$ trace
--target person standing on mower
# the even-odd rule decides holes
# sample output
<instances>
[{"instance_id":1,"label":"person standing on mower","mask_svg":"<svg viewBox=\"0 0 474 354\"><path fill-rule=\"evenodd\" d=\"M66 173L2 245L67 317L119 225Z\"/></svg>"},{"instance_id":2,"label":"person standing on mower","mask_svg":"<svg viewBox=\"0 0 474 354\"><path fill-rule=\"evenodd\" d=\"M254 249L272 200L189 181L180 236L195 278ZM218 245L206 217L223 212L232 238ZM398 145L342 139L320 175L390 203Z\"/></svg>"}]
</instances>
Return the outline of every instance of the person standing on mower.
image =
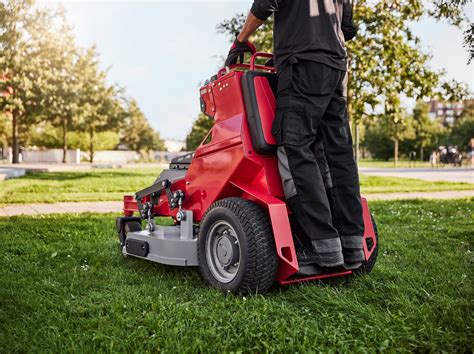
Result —
<instances>
[{"instance_id":1,"label":"person standing on mower","mask_svg":"<svg viewBox=\"0 0 474 354\"><path fill-rule=\"evenodd\" d=\"M232 65L246 52L254 53L257 49L247 40L267 18L274 14L274 61L278 76L277 99L277 111L272 131L277 140L279 169L287 203L299 225L311 242L308 250L299 255L300 264L316 264L322 267L334 267L343 265L348 269L359 268L364 260L363 243L364 227L357 166L353 156L352 141L347 113L346 85L347 57L345 42L353 38L357 31L352 22L352 6L349 0L255 0L242 30L235 40L225 64ZM321 155L321 149L325 161L321 162L314 154Z\"/></svg>"}]
</instances>

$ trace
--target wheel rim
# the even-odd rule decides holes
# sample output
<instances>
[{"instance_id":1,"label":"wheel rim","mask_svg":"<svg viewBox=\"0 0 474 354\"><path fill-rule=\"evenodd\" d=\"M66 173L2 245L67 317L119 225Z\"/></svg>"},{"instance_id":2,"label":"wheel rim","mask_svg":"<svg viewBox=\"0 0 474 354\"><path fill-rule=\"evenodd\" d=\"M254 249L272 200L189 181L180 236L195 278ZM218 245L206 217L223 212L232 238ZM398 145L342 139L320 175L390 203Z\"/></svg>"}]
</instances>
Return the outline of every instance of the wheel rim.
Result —
<instances>
[{"instance_id":1,"label":"wheel rim","mask_svg":"<svg viewBox=\"0 0 474 354\"><path fill-rule=\"evenodd\" d=\"M206 257L207 263L212 274L220 283L229 283L235 278L240 268L240 263L241 255L239 241L236 233L233 227L225 221L220 221L214 222L208 233L206 240Z\"/></svg>"}]
</instances>

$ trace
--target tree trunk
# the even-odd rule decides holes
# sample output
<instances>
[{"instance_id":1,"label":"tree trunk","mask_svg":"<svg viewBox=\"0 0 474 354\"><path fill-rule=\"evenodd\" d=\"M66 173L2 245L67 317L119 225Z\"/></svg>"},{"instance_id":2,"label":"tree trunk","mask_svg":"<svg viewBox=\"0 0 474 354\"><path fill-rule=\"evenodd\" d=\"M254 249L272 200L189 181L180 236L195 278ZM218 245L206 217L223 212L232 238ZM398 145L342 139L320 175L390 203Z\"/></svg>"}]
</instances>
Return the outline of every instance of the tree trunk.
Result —
<instances>
[{"instance_id":1,"label":"tree trunk","mask_svg":"<svg viewBox=\"0 0 474 354\"><path fill-rule=\"evenodd\" d=\"M18 113L16 112L12 112L12 162L17 165L20 161L19 160L19 156L18 125Z\"/></svg>"},{"instance_id":2,"label":"tree trunk","mask_svg":"<svg viewBox=\"0 0 474 354\"><path fill-rule=\"evenodd\" d=\"M89 153L90 151L90 157L89 162L92 163L93 163L94 155L94 141L93 143L94 135L94 130L91 126L89 133L90 133L90 148Z\"/></svg>"},{"instance_id":3,"label":"tree trunk","mask_svg":"<svg viewBox=\"0 0 474 354\"><path fill-rule=\"evenodd\" d=\"M394 149L394 165L397 166L398 164L398 153L399 143L398 139L395 140Z\"/></svg>"},{"instance_id":4,"label":"tree trunk","mask_svg":"<svg viewBox=\"0 0 474 354\"><path fill-rule=\"evenodd\" d=\"M423 145L421 145L420 150L420 160L422 163L424 158L423 149Z\"/></svg>"},{"instance_id":5,"label":"tree trunk","mask_svg":"<svg viewBox=\"0 0 474 354\"><path fill-rule=\"evenodd\" d=\"M65 163L67 162L67 118L63 117L65 118L62 118L62 122L63 138L63 143L62 141L63 149L63 157L62 162Z\"/></svg>"}]
</instances>

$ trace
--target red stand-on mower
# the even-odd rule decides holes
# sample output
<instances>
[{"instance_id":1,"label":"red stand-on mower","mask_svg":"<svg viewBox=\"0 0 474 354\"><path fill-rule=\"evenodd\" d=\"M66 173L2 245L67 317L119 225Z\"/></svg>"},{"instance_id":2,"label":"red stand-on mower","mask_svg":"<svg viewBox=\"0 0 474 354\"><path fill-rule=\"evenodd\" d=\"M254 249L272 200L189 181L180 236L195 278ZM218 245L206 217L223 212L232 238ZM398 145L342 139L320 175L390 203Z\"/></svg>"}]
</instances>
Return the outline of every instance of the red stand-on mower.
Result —
<instances>
[{"instance_id":1,"label":"red stand-on mower","mask_svg":"<svg viewBox=\"0 0 474 354\"><path fill-rule=\"evenodd\" d=\"M346 270L342 268L323 269L312 265L300 267L295 246L299 236L290 212L287 208L278 169L275 140L270 131L276 108L275 93L277 80L274 68L255 64L256 57L271 58L271 54L255 53L248 64L239 64L223 69L200 89L201 110L216 121L204 140L194 153L175 158L168 169L163 171L153 185L138 192L133 196L124 196L124 217L117 218L116 223L123 255L128 255L164 264L180 266L199 266L203 277L217 289L238 293L267 292L275 281L282 285L305 281L370 272L375 262L378 249L377 231L366 201L362 197L365 228L364 242L365 262L358 270ZM155 225L154 217L171 216L175 222L173 226ZM142 231L141 220L146 220L146 228ZM133 216L136 211L140 216Z\"/></svg>"}]
</instances>

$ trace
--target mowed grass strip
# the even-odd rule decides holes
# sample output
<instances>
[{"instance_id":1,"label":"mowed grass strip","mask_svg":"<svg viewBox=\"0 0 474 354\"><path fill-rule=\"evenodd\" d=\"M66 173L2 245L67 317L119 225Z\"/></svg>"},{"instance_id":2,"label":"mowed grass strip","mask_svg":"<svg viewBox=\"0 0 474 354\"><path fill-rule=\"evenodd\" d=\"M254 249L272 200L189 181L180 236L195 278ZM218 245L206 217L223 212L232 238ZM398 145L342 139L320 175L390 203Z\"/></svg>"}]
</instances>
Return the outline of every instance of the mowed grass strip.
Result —
<instances>
[{"instance_id":1,"label":"mowed grass strip","mask_svg":"<svg viewBox=\"0 0 474 354\"><path fill-rule=\"evenodd\" d=\"M407 159L399 159L396 166L395 165L393 159L388 160L366 159L359 159L358 164L361 167L387 168L404 168L413 167L422 168L426 168L433 167L429 161L416 161L414 162ZM443 165L439 163L437 168L450 168L452 165Z\"/></svg>"},{"instance_id":2,"label":"mowed grass strip","mask_svg":"<svg viewBox=\"0 0 474 354\"><path fill-rule=\"evenodd\" d=\"M124 193L133 194L137 191L151 185L162 170L158 168L145 168L141 167L136 169L129 168L125 169L114 169L96 170L81 172L64 172L32 173L20 178L0 182L0 204L31 203L74 202L89 201L105 201L122 200Z\"/></svg>"},{"instance_id":3,"label":"mowed grass strip","mask_svg":"<svg viewBox=\"0 0 474 354\"><path fill-rule=\"evenodd\" d=\"M473 320L472 254L474 201L470 200L446 201L376 202L370 204L379 226L381 249L378 262L370 276L281 287L276 286L270 294L239 297L222 294L203 283L197 270L170 267L132 258L124 258L119 254L113 216L89 214L56 216L0 218L0 269L0 352L28 351L72 352L123 351L204 352L227 352L231 351L260 352L268 351L287 352L327 351L336 348L340 351L372 352L386 349L394 351L426 351L471 352Z\"/></svg>"},{"instance_id":4,"label":"mowed grass strip","mask_svg":"<svg viewBox=\"0 0 474 354\"><path fill-rule=\"evenodd\" d=\"M115 169L80 172L69 172L39 173L29 174L21 178L0 182L0 204L48 203L59 202L104 201L120 201L125 193L133 194L137 191L151 185L162 170L155 168L140 168L135 169ZM466 183L440 182L427 181L416 179L409 179L394 177L382 177L361 175L361 189L363 194L375 193L420 192L455 190L474 190L474 184Z\"/></svg>"},{"instance_id":5,"label":"mowed grass strip","mask_svg":"<svg viewBox=\"0 0 474 354\"><path fill-rule=\"evenodd\" d=\"M437 181L432 181L410 178L406 178L383 176L385 177L377 176L370 176L361 174L360 177L361 193L364 194L376 193L421 192L447 191L468 190L474 190L474 183L453 182Z\"/></svg>"}]
</instances>

